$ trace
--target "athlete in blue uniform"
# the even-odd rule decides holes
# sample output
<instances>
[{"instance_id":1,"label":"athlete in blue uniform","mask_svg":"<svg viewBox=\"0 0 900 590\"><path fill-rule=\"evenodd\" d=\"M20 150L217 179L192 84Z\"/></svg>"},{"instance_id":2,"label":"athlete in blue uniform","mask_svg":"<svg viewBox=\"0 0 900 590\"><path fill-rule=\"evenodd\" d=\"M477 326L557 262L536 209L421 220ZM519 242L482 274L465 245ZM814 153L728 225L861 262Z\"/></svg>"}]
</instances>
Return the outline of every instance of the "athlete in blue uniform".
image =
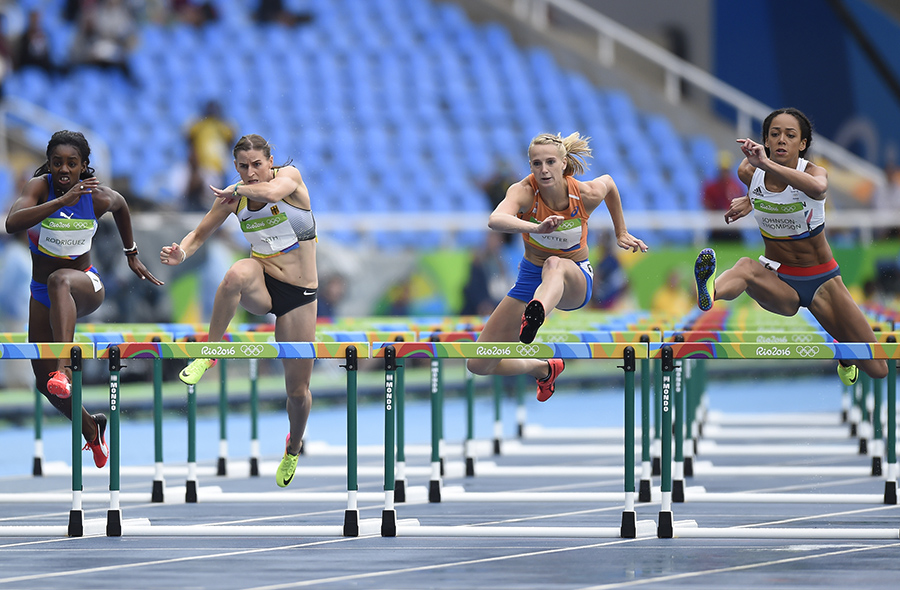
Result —
<instances>
[{"instance_id":1,"label":"athlete in blue uniform","mask_svg":"<svg viewBox=\"0 0 900 590\"><path fill-rule=\"evenodd\" d=\"M32 276L28 326L29 342L73 342L77 318L90 314L98 308L104 299L105 291L100 275L91 262L92 241L100 217L108 212L112 214L122 241L129 268L139 277L156 285L163 284L148 271L138 257L138 248L134 241L129 208L121 194L99 183L89 162L90 147L81 132L59 131L52 136L46 150L47 161L35 173L13 205L6 220L6 232L11 233L27 231L32 255ZM58 410L72 419L71 372L66 366L68 359L32 361L37 387ZM91 415L82 407L82 431L98 468L106 465L108 454L104 432L107 420L103 413Z\"/></svg>"}]
</instances>

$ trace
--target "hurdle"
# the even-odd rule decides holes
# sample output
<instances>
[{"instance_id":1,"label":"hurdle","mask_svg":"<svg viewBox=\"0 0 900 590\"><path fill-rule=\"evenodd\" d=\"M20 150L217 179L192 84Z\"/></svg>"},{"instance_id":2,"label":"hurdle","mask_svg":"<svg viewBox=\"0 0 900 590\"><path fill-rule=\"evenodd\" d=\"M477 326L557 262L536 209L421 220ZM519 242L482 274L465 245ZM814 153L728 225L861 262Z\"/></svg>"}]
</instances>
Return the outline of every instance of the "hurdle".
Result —
<instances>
[{"instance_id":1,"label":"hurdle","mask_svg":"<svg viewBox=\"0 0 900 590\"><path fill-rule=\"evenodd\" d=\"M791 343L765 344L694 342L650 344L650 356L662 358L664 393L664 412L680 414L684 411L683 399L672 392L675 358L804 359L889 359L888 390L888 475L886 479L884 495L872 494L818 494L739 493L709 493L702 491L685 490L684 502L706 502L849 503L896 504L897 468L895 447L896 411L895 387L896 375L896 361L900 356L900 349L896 343L837 343L797 344ZM676 526L673 519L672 437L672 419L663 419L663 471L661 484L662 501L658 522L657 537L662 538L685 537L758 538L900 538L900 527L891 529L852 529L830 530L798 528L794 529L733 527L714 529L692 526Z\"/></svg>"},{"instance_id":2,"label":"hurdle","mask_svg":"<svg viewBox=\"0 0 900 590\"><path fill-rule=\"evenodd\" d=\"M564 493L467 493L442 489L439 461L432 459L432 478L429 488L429 502L439 502L443 500L517 502L534 501L605 502L624 502L620 527L398 527L397 515L394 498L395 447L394 432L395 417L394 388L398 358L462 359L473 358L567 358L622 359L625 378L625 422L634 425L634 373L636 369L636 353L646 357L649 347L644 343L629 344L621 343L533 343L421 342L401 343L377 342L372 345L373 358L385 358L385 398L384 485L385 495L381 529L382 536L428 535L505 536L578 536L635 538L639 529L634 504L636 495L634 481L635 449L634 428L627 428L624 448L625 468L624 493ZM641 535L647 530L644 522L640 524Z\"/></svg>"},{"instance_id":3,"label":"hurdle","mask_svg":"<svg viewBox=\"0 0 900 590\"><path fill-rule=\"evenodd\" d=\"M252 343L214 342L152 342L148 343L123 343L98 350L98 358L109 358L111 371L110 394L112 423L118 424L118 397L113 395L113 388L117 390L118 376L116 371L118 358L156 358L163 359L214 358L343 358L346 362L348 398L347 409L348 446L347 465L347 493L227 493L217 489L205 490L198 486L196 463L196 436L191 424L196 421L196 395L189 389L188 402L189 429L188 442L188 472L185 501L189 503L202 502L319 502L346 498L347 506L342 527L314 527L306 534L337 534L343 536L358 536L360 532L358 502L363 496L358 490L356 445L357 441L357 381L358 359L360 352L367 357L369 353L369 343L297 342ZM123 532L120 503L118 450L120 446L118 428L110 431L110 505L107 530L109 536L121 536ZM127 528L128 534L145 535L164 535L171 527L136 526ZM272 527L264 527L261 531L245 530L244 535L270 535ZM298 534L298 527L291 527L291 534ZM201 528L187 527L202 535ZM372 494L372 499L379 498L380 494Z\"/></svg>"},{"instance_id":4,"label":"hurdle","mask_svg":"<svg viewBox=\"0 0 900 590\"><path fill-rule=\"evenodd\" d=\"M81 453L82 430L81 409L83 400L82 387L83 355L87 353L88 359L94 356L94 347L88 343L0 343L0 359L57 359L68 358L72 364L68 365L72 372L72 424L71 428L72 454L72 463L71 508L69 512L68 524L62 534L74 537L83 536L85 525L83 502L82 461ZM0 535L19 536L22 527L0 527ZM0 502L8 499L15 501L14 494L0 494ZM54 532L59 533L59 529L53 528Z\"/></svg>"}]
</instances>

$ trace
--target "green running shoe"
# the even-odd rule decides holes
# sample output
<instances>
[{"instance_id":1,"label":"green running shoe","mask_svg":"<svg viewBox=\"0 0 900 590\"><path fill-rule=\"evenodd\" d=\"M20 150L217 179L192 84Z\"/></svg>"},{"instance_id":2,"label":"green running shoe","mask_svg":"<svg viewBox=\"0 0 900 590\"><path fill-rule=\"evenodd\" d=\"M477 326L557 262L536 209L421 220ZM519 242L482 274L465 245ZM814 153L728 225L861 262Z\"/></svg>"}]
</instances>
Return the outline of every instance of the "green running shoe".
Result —
<instances>
[{"instance_id":1,"label":"green running shoe","mask_svg":"<svg viewBox=\"0 0 900 590\"><path fill-rule=\"evenodd\" d=\"M716 275L716 259L714 250L710 248L706 248L701 251L695 263L695 267L694 271L697 285L698 307L703 311L707 311L711 309L713 305L714 291L714 286Z\"/></svg>"},{"instance_id":2,"label":"green running shoe","mask_svg":"<svg viewBox=\"0 0 900 590\"><path fill-rule=\"evenodd\" d=\"M186 384L191 385L197 384L206 371L216 365L217 361L216 359L210 359L202 358L200 359L196 359L186 366L179 374L179 379Z\"/></svg>"},{"instance_id":3,"label":"green running shoe","mask_svg":"<svg viewBox=\"0 0 900 590\"><path fill-rule=\"evenodd\" d=\"M859 373L857 365L844 366L838 363L837 372L844 385L849 386L854 385L857 381Z\"/></svg>"},{"instance_id":4,"label":"green running shoe","mask_svg":"<svg viewBox=\"0 0 900 590\"><path fill-rule=\"evenodd\" d=\"M297 455L290 454L287 450L290 440L290 434L288 434L285 443L286 446L284 455L276 471L276 482L279 487L285 487L290 484L294 476L299 456L299 452Z\"/></svg>"}]
</instances>

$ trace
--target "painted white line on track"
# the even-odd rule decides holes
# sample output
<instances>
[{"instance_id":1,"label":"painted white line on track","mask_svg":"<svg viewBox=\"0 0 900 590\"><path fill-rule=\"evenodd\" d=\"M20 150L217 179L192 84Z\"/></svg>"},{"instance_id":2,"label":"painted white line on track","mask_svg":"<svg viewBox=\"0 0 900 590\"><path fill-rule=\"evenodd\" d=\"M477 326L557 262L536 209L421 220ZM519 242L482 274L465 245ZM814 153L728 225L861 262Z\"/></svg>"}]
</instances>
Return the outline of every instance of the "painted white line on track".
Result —
<instances>
[{"instance_id":1,"label":"painted white line on track","mask_svg":"<svg viewBox=\"0 0 900 590\"><path fill-rule=\"evenodd\" d=\"M625 582L582 587L577 590L609 590L619 588L625 588L650 584L659 584L704 576L762 568L772 566L813 560L894 547L900 547L900 543L891 543L864 547L860 547L811 555L774 560L762 561L757 563L676 574L666 575Z\"/></svg>"}]
</instances>

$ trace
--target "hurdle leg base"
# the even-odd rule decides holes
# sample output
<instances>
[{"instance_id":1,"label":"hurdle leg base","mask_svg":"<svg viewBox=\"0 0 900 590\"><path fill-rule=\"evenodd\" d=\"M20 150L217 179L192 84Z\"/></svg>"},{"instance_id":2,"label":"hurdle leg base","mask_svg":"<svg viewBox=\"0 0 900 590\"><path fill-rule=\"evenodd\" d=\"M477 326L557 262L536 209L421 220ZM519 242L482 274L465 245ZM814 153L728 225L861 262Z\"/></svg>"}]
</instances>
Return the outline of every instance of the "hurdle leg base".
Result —
<instances>
[{"instance_id":1,"label":"hurdle leg base","mask_svg":"<svg viewBox=\"0 0 900 590\"><path fill-rule=\"evenodd\" d=\"M42 457L33 457L33 468L32 475L38 477L43 475L42 462Z\"/></svg>"},{"instance_id":2,"label":"hurdle leg base","mask_svg":"<svg viewBox=\"0 0 900 590\"><path fill-rule=\"evenodd\" d=\"M673 512L669 511L660 511L659 515L657 536L660 538L673 538L674 534L674 527Z\"/></svg>"},{"instance_id":3,"label":"hurdle leg base","mask_svg":"<svg viewBox=\"0 0 900 590\"><path fill-rule=\"evenodd\" d=\"M496 438L494 439L493 440L493 455L497 456L501 455L501 443L500 439Z\"/></svg>"},{"instance_id":4,"label":"hurdle leg base","mask_svg":"<svg viewBox=\"0 0 900 590\"><path fill-rule=\"evenodd\" d=\"M359 535L360 525L359 510L349 510L345 510L343 528L343 536L348 537L358 537Z\"/></svg>"},{"instance_id":5,"label":"hurdle leg base","mask_svg":"<svg viewBox=\"0 0 900 590\"><path fill-rule=\"evenodd\" d=\"M685 491L684 480L678 479L680 480L673 480L672 501L681 503L685 502Z\"/></svg>"},{"instance_id":6,"label":"hurdle leg base","mask_svg":"<svg viewBox=\"0 0 900 590\"><path fill-rule=\"evenodd\" d=\"M186 481L186 486L185 503L197 503L198 499L197 481Z\"/></svg>"},{"instance_id":7,"label":"hurdle leg base","mask_svg":"<svg viewBox=\"0 0 900 590\"><path fill-rule=\"evenodd\" d=\"M897 505L897 483L894 481L886 481L885 483L884 504L891 505Z\"/></svg>"},{"instance_id":8,"label":"hurdle leg base","mask_svg":"<svg viewBox=\"0 0 900 590\"><path fill-rule=\"evenodd\" d=\"M161 480L154 480L152 484L151 502L156 503L164 503L164 482Z\"/></svg>"},{"instance_id":9,"label":"hurdle leg base","mask_svg":"<svg viewBox=\"0 0 900 590\"><path fill-rule=\"evenodd\" d=\"M868 453L868 443L867 439L863 438L859 438L859 453L857 454L863 455L867 455Z\"/></svg>"},{"instance_id":10,"label":"hurdle leg base","mask_svg":"<svg viewBox=\"0 0 900 590\"><path fill-rule=\"evenodd\" d=\"M684 473L685 477L693 477L694 474L693 469L693 457L685 457L683 464Z\"/></svg>"},{"instance_id":11,"label":"hurdle leg base","mask_svg":"<svg viewBox=\"0 0 900 590\"><path fill-rule=\"evenodd\" d=\"M623 538L636 538L636 511L623 511L620 532L620 536Z\"/></svg>"},{"instance_id":12,"label":"hurdle leg base","mask_svg":"<svg viewBox=\"0 0 900 590\"><path fill-rule=\"evenodd\" d=\"M83 537L84 533L84 514L83 510L73 510L75 509L69 511L69 516L67 532L67 537Z\"/></svg>"},{"instance_id":13,"label":"hurdle leg base","mask_svg":"<svg viewBox=\"0 0 900 590\"><path fill-rule=\"evenodd\" d=\"M639 487L638 502L651 502L651 481L642 479L640 482Z\"/></svg>"},{"instance_id":14,"label":"hurdle leg base","mask_svg":"<svg viewBox=\"0 0 900 590\"><path fill-rule=\"evenodd\" d=\"M850 428L850 437L856 437L858 433L858 431L857 424L853 423L851 423Z\"/></svg>"},{"instance_id":15,"label":"hurdle leg base","mask_svg":"<svg viewBox=\"0 0 900 590\"><path fill-rule=\"evenodd\" d=\"M257 457L252 457L250 460L250 476L254 477L258 477L260 475L259 466L259 461Z\"/></svg>"},{"instance_id":16,"label":"hurdle leg base","mask_svg":"<svg viewBox=\"0 0 900 590\"><path fill-rule=\"evenodd\" d=\"M444 459L442 456L439 460L440 476L445 476L446 475L445 470L445 466Z\"/></svg>"},{"instance_id":17,"label":"hurdle leg base","mask_svg":"<svg viewBox=\"0 0 900 590\"><path fill-rule=\"evenodd\" d=\"M881 457L872 457L872 467L871 476L880 476L883 474L882 469L882 464Z\"/></svg>"},{"instance_id":18,"label":"hurdle leg base","mask_svg":"<svg viewBox=\"0 0 900 590\"><path fill-rule=\"evenodd\" d=\"M219 457L217 463L217 476L227 476L227 467L226 458L223 457Z\"/></svg>"},{"instance_id":19,"label":"hurdle leg base","mask_svg":"<svg viewBox=\"0 0 900 590\"><path fill-rule=\"evenodd\" d=\"M661 476L661 458L657 457L652 457L652 476Z\"/></svg>"},{"instance_id":20,"label":"hurdle leg base","mask_svg":"<svg viewBox=\"0 0 900 590\"><path fill-rule=\"evenodd\" d=\"M475 458L471 457L466 457L466 476L471 477L475 476Z\"/></svg>"},{"instance_id":21,"label":"hurdle leg base","mask_svg":"<svg viewBox=\"0 0 900 590\"><path fill-rule=\"evenodd\" d=\"M396 537L397 533L397 516L395 510L389 510L385 509L382 514L381 535L383 537Z\"/></svg>"},{"instance_id":22,"label":"hurdle leg base","mask_svg":"<svg viewBox=\"0 0 900 590\"><path fill-rule=\"evenodd\" d=\"M109 537L122 537L122 514L121 510L108 510L106 529L106 535Z\"/></svg>"},{"instance_id":23,"label":"hurdle leg base","mask_svg":"<svg viewBox=\"0 0 900 590\"><path fill-rule=\"evenodd\" d=\"M429 485L429 503L441 503L441 480L430 480Z\"/></svg>"},{"instance_id":24,"label":"hurdle leg base","mask_svg":"<svg viewBox=\"0 0 900 590\"><path fill-rule=\"evenodd\" d=\"M394 501L398 503L404 503L406 500L405 496L406 486L406 479L396 479L394 485Z\"/></svg>"}]
</instances>

